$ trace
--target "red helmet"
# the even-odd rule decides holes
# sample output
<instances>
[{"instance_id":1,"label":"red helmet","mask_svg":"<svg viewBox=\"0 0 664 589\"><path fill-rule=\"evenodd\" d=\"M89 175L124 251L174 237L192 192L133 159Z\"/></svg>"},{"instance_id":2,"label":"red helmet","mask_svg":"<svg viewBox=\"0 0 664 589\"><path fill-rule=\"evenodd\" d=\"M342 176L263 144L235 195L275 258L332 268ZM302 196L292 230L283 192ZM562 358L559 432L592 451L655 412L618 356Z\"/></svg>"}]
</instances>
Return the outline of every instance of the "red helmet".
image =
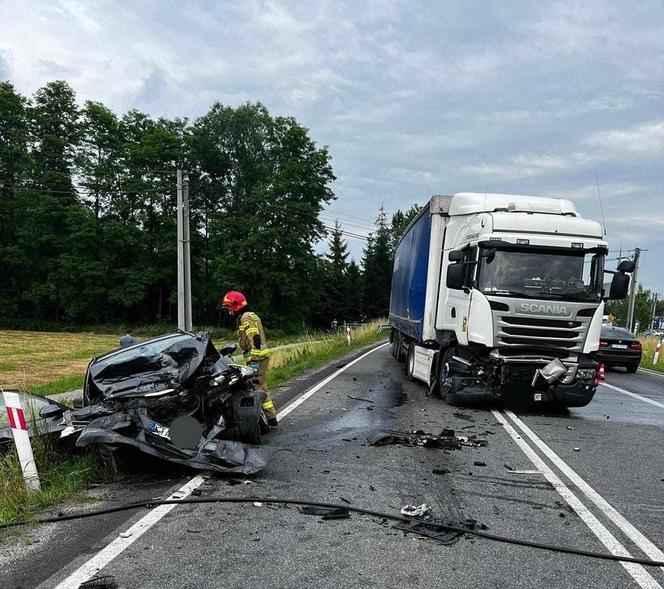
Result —
<instances>
[{"instance_id":1,"label":"red helmet","mask_svg":"<svg viewBox=\"0 0 664 589\"><path fill-rule=\"evenodd\" d=\"M237 291L229 291L223 298L221 302L222 306L228 308L234 313L236 313L243 308L247 306L247 301L245 296L241 292Z\"/></svg>"}]
</instances>

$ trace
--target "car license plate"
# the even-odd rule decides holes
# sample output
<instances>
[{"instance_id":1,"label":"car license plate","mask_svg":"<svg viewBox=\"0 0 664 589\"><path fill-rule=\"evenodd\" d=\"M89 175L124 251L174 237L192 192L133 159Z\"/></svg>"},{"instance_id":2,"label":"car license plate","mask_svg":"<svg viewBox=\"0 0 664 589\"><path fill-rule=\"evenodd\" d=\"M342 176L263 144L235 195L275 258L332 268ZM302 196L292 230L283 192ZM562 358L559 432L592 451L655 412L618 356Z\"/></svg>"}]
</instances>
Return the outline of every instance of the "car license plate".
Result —
<instances>
[{"instance_id":1,"label":"car license plate","mask_svg":"<svg viewBox=\"0 0 664 589\"><path fill-rule=\"evenodd\" d=\"M152 433L164 438L170 440L169 428L161 425L153 421L151 421L148 426L148 430Z\"/></svg>"},{"instance_id":2,"label":"car license plate","mask_svg":"<svg viewBox=\"0 0 664 589\"><path fill-rule=\"evenodd\" d=\"M611 346L615 349L627 349L628 346L624 344L614 344Z\"/></svg>"}]
</instances>

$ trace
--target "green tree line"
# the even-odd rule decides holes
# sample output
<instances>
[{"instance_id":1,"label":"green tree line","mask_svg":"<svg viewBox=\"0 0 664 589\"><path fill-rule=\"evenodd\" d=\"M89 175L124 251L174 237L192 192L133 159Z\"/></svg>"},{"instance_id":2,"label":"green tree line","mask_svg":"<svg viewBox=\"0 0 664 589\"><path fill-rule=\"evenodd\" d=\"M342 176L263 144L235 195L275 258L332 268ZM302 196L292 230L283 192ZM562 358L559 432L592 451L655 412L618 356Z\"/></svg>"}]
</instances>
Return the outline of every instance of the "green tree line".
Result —
<instances>
[{"instance_id":1,"label":"green tree line","mask_svg":"<svg viewBox=\"0 0 664 589\"><path fill-rule=\"evenodd\" d=\"M317 146L307 130L291 117L272 116L261 103L247 103L234 108L215 102L205 115L192 120L155 118L134 109L120 116L104 105L90 100L80 106L70 85L57 80L37 90L31 98L20 95L9 82L0 82L0 302L3 325L15 325L176 322L176 208L175 169L186 169L190 180L192 273L194 322L199 325L220 324L219 298L229 289L242 290L271 324L285 328L375 317L387 314L393 253L396 239L416 210L395 213L390 221L381 209L359 265L350 259L341 226L328 233L318 215L334 198L331 185L335 178L328 149ZM329 254L317 255L314 244L329 238Z\"/></svg>"}]
</instances>

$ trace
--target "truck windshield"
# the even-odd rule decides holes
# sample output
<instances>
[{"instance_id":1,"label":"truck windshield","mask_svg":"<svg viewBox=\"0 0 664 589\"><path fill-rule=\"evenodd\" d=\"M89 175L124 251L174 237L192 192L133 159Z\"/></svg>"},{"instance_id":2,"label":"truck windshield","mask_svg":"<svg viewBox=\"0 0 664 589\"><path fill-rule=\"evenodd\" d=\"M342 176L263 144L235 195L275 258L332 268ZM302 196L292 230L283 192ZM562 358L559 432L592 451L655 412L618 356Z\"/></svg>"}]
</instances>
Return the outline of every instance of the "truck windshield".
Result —
<instances>
[{"instance_id":1,"label":"truck windshield","mask_svg":"<svg viewBox=\"0 0 664 589\"><path fill-rule=\"evenodd\" d=\"M531 248L503 250L492 248L482 248L480 257L478 281L478 287L483 293L506 296L544 299L590 301L598 301L602 295L602 281L604 256L595 252L564 250L554 252L550 250L539 250Z\"/></svg>"}]
</instances>

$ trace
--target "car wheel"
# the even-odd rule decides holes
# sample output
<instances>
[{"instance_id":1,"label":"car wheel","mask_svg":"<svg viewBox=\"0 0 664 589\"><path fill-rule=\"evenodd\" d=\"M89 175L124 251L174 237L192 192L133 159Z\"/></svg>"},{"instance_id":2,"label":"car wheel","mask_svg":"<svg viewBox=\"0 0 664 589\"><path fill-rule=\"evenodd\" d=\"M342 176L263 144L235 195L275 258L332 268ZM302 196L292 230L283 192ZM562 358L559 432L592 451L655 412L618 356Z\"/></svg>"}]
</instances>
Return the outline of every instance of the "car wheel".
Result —
<instances>
[{"instance_id":1,"label":"car wheel","mask_svg":"<svg viewBox=\"0 0 664 589\"><path fill-rule=\"evenodd\" d=\"M639 365L638 363L634 363L634 364L627 365L626 368L627 373L636 373L639 367Z\"/></svg>"},{"instance_id":2,"label":"car wheel","mask_svg":"<svg viewBox=\"0 0 664 589\"><path fill-rule=\"evenodd\" d=\"M254 426L250 432L246 433L242 437L242 441L248 444L253 445L260 445L262 441L261 424L261 420L257 420Z\"/></svg>"}]
</instances>

